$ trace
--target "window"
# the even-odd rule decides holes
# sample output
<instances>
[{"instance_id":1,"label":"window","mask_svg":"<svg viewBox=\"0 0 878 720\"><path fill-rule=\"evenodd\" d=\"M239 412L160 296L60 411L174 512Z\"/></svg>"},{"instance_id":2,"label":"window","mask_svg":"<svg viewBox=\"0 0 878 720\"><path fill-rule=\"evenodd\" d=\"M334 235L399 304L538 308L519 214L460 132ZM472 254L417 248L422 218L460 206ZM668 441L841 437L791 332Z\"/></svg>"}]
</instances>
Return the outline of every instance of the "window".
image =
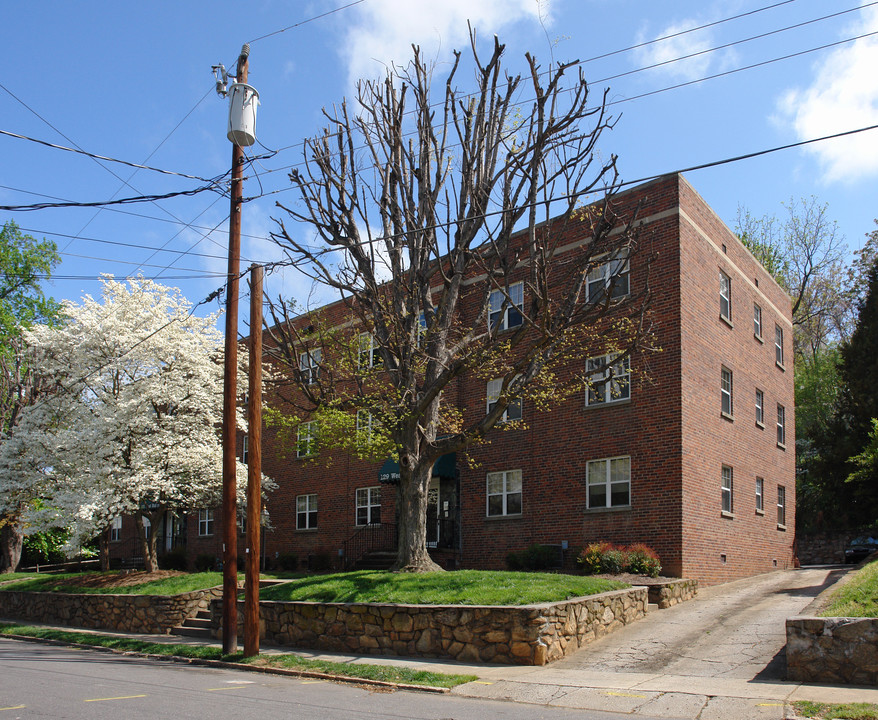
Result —
<instances>
[{"instance_id":1,"label":"window","mask_svg":"<svg viewBox=\"0 0 878 720\"><path fill-rule=\"evenodd\" d=\"M779 404L777 406L777 444L780 446L785 446L785 407Z\"/></svg>"},{"instance_id":2,"label":"window","mask_svg":"<svg viewBox=\"0 0 878 720\"><path fill-rule=\"evenodd\" d=\"M720 286L720 316L731 323L731 278L720 270L719 272Z\"/></svg>"},{"instance_id":3,"label":"window","mask_svg":"<svg viewBox=\"0 0 878 720\"><path fill-rule=\"evenodd\" d=\"M151 532L151 521L146 517L142 516L141 519L144 530L144 534L147 539L149 539Z\"/></svg>"},{"instance_id":4,"label":"window","mask_svg":"<svg viewBox=\"0 0 878 720\"><path fill-rule=\"evenodd\" d=\"M358 339L359 349L358 364L361 369L369 368L377 366L381 364L381 356L374 337L371 333L361 333Z\"/></svg>"},{"instance_id":5,"label":"window","mask_svg":"<svg viewBox=\"0 0 878 720\"><path fill-rule=\"evenodd\" d=\"M728 466L722 466L722 485L721 496L722 512L725 514L733 514L733 469Z\"/></svg>"},{"instance_id":6,"label":"window","mask_svg":"<svg viewBox=\"0 0 878 720\"><path fill-rule=\"evenodd\" d=\"M762 337L762 312L761 308L758 304L754 303L754 337L761 339Z\"/></svg>"},{"instance_id":7,"label":"window","mask_svg":"<svg viewBox=\"0 0 878 720\"><path fill-rule=\"evenodd\" d=\"M357 411L356 420L356 436L358 444L363 444L371 442L372 438L372 431L373 419L370 410L361 409Z\"/></svg>"},{"instance_id":8,"label":"window","mask_svg":"<svg viewBox=\"0 0 878 720\"><path fill-rule=\"evenodd\" d=\"M317 494L309 494L307 495L299 495L296 500L297 516L296 524L297 530L317 529Z\"/></svg>"},{"instance_id":9,"label":"window","mask_svg":"<svg viewBox=\"0 0 878 720\"><path fill-rule=\"evenodd\" d=\"M214 512L213 508L207 508L203 509L200 509L198 515L198 536L206 536L213 535L214 529Z\"/></svg>"},{"instance_id":10,"label":"window","mask_svg":"<svg viewBox=\"0 0 878 720\"><path fill-rule=\"evenodd\" d=\"M777 505L777 523L779 527L785 527L785 486L778 486Z\"/></svg>"},{"instance_id":11,"label":"window","mask_svg":"<svg viewBox=\"0 0 878 720\"><path fill-rule=\"evenodd\" d=\"M316 348L299 354L299 366L302 382L309 384L316 382L319 378L319 366L322 361L322 349Z\"/></svg>"},{"instance_id":12,"label":"window","mask_svg":"<svg viewBox=\"0 0 878 720\"><path fill-rule=\"evenodd\" d=\"M241 457L242 463L247 464L249 457L249 439L246 433L243 437L242 449L242 453Z\"/></svg>"},{"instance_id":13,"label":"window","mask_svg":"<svg viewBox=\"0 0 878 720\"><path fill-rule=\"evenodd\" d=\"M520 469L509 471L487 473L487 516L521 515L522 510L522 477Z\"/></svg>"},{"instance_id":14,"label":"window","mask_svg":"<svg viewBox=\"0 0 878 720\"><path fill-rule=\"evenodd\" d=\"M627 357L621 360L615 360L618 354L610 354L605 356L587 359L586 370L589 382L586 398L586 405L616 402L630 399L630 359Z\"/></svg>"},{"instance_id":15,"label":"window","mask_svg":"<svg viewBox=\"0 0 878 720\"><path fill-rule=\"evenodd\" d=\"M316 450L316 422L312 421L301 423L298 428L297 443L297 457L306 457L315 454Z\"/></svg>"},{"instance_id":16,"label":"window","mask_svg":"<svg viewBox=\"0 0 878 720\"><path fill-rule=\"evenodd\" d=\"M112 520L110 527L110 541L118 541L121 539L122 517L117 517Z\"/></svg>"},{"instance_id":17,"label":"window","mask_svg":"<svg viewBox=\"0 0 878 720\"><path fill-rule=\"evenodd\" d=\"M721 371L721 410L722 414L731 417L733 414L733 376L732 371L722 366Z\"/></svg>"},{"instance_id":18,"label":"window","mask_svg":"<svg viewBox=\"0 0 878 720\"><path fill-rule=\"evenodd\" d=\"M490 380L487 385L487 413L491 412L499 398L502 390L503 378ZM523 415L521 398L515 398L510 400L508 405L502 416L501 422L507 422L521 420Z\"/></svg>"},{"instance_id":19,"label":"window","mask_svg":"<svg viewBox=\"0 0 878 720\"><path fill-rule=\"evenodd\" d=\"M776 364L781 367L783 367L784 361L783 334L783 329L778 325L776 325L775 334L776 358Z\"/></svg>"},{"instance_id":20,"label":"window","mask_svg":"<svg viewBox=\"0 0 878 720\"><path fill-rule=\"evenodd\" d=\"M523 282L518 282L509 286L509 303L503 290L498 289L491 292L489 300L490 313L489 318L489 326L499 331L505 330L522 325L523 321L522 311L523 305Z\"/></svg>"},{"instance_id":21,"label":"window","mask_svg":"<svg viewBox=\"0 0 878 720\"><path fill-rule=\"evenodd\" d=\"M755 416L757 425L764 428L764 398L763 391L756 389L755 394Z\"/></svg>"},{"instance_id":22,"label":"window","mask_svg":"<svg viewBox=\"0 0 878 720\"><path fill-rule=\"evenodd\" d=\"M759 514L764 514L764 479L760 477L756 477L756 484L755 490L756 512Z\"/></svg>"},{"instance_id":23,"label":"window","mask_svg":"<svg viewBox=\"0 0 878 720\"><path fill-rule=\"evenodd\" d=\"M587 465L587 501L589 509L630 506L630 457L622 457L589 461Z\"/></svg>"},{"instance_id":24,"label":"window","mask_svg":"<svg viewBox=\"0 0 878 720\"><path fill-rule=\"evenodd\" d=\"M604 261L592 268L587 277L587 292L588 302L595 303L604 301L606 297L606 291L610 288L610 299L616 299L627 296L630 290L629 281L629 267L627 250L621 249L613 257Z\"/></svg>"},{"instance_id":25,"label":"window","mask_svg":"<svg viewBox=\"0 0 878 720\"><path fill-rule=\"evenodd\" d=\"M380 487L369 487L356 489L356 525L360 526L381 523L381 512Z\"/></svg>"}]
</instances>

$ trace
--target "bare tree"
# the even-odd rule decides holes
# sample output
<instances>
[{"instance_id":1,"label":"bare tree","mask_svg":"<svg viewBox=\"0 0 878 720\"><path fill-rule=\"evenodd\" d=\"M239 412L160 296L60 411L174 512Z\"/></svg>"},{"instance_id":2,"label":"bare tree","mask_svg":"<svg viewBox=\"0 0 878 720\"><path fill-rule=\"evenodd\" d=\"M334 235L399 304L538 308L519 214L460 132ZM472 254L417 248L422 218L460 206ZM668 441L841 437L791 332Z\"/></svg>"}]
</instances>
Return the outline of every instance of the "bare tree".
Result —
<instances>
[{"instance_id":1,"label":"bare tree","mask_svg":"<svg viewBox=\"0 0 878 720\"><path fill-rule=\"evenodd\" d=\"M503 46L496 38L485 60L472 33L469 54L475 76L475 92L466 95L455 86L463 61L457 51L435 105L431 84L433 72L416 47L410 65L390 68L383 82L360 82L354 110L345 103L325 115L329 122L322 134L306 143L304 168L290 173L299 202L280 208L315 232L315 242L303 239L280 219L274 238L300 270L339 293L348 323L333 322L328 307L302 314L283 299L273 304L273 344L296 387L286 398L296 406L293 423L311 417L354 418L354 411L367 411L400 467L397 503L400 524L397 569L411 571L437 570L426 548L426 502L432 466L439 457L482 441L520 397L545 410L587 383L583 346L615 354L613 362L623 362L646 338L647 283L629 293L628 266L638 247L636 231L615 216L608 188L617 182L616 156L598 160L597 140L615 121L605 113L605 99L589 109L587 85L581 71L568 88L562 84L574 63L557 64L545 72L528 53L526 75L508 75L502 68ZM443 395L464 374L499 380L494 403L474 418ZM582 208L582 198L599 191L600 202ZM363 433L339 432L340 442ZM613 372L611 367L592 367L591 372Z\"/></svg>"}]
</instances>

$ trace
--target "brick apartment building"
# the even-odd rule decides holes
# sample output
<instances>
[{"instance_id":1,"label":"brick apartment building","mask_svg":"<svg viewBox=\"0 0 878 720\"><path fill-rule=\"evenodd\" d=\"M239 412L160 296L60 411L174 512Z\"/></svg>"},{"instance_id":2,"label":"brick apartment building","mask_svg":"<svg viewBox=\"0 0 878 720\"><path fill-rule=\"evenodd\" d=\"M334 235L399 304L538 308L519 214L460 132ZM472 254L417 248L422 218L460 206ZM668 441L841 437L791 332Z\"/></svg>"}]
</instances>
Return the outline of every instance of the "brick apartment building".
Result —
<instances>
[{"instance_id":1,"label":"brick apartment building","mask_svg":"<svg viewBox=\"0 0 878 720\"><path fill-rule=\"evenodd\" d=\"M672 175L616 195L614 205L622 220L639 204L638 218L650 250L631 257L627 281L632 292L648 280L651 290L650 316L660 352L636 354L618 367L613 381L576 394L545 414L525 402L508 408L513 416L521 415L525 428L492 432L490 443L441 458L434 467L428 510L428 544L436 561L449 568L503 569L507 553L536 543L558 546L565 568L573 570L577 551L591 541L604 540L621 544L644 542L660 554L664 574L696 578L707 585L793 565L795 553L794 387L790 299L682 176ZM279 485L266 502L271 524L264 534L263 550L267 561L293 553L304 563L341 568L392 535L395 512L394 462L370 463L335 452L329 464L309 453L307 427L297 449L282 458L271 430L264 433L263 471ZM168 519L161 528L163 548L185 543L190 561L200 554L221 554L219 510L204 509L181 520ZM485 413L492 387L482 379L465 376L451 389L464 413ZM133 522L127 518L115 532L120 547Z\"/></svg>"}]
</instances>

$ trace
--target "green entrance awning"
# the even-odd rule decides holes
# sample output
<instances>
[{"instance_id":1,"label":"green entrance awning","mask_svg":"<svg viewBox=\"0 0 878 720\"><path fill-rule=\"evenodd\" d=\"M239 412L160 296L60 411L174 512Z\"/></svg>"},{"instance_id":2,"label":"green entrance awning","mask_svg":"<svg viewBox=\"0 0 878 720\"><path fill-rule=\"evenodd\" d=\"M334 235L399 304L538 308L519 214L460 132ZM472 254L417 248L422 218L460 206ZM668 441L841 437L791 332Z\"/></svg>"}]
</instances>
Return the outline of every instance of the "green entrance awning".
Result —
<instances>
[{"instance_id":1,"label":"green entrance awning","mask_svg":"<svg viewBox=\"0 0 878 720\"><path fill-rule=\"evenodd\" d=\"M432 476L446 478L456 478L456 453L449 453L438 458L434 464L432 471ZM378 475L379 482L387 484L397 484L400 479L400 469L397 461L389 457L383 464L380 469Z\"/></svg>"}]
</instances>

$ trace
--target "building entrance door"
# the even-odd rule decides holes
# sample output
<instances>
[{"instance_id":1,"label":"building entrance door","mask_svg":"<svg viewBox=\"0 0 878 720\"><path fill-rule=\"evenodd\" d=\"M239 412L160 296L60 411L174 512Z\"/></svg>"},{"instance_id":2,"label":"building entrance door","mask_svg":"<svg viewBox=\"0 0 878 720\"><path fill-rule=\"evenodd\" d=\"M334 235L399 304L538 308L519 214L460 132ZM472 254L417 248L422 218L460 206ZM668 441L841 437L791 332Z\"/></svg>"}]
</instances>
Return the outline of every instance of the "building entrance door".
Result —
<instances>
[{"instance_id":1,"label":"building entrance door","mask_svg":"<svg viewBox=\"0 0 878 720\"><path fill-rule=\"evenodd\" d=\"M433 477L428 490L427 500L426 521L426 543L428 548L437 548L439 540L439 507L440 509L439 497L440 483L439 478Z\"/></svg>"}]
</instances>

